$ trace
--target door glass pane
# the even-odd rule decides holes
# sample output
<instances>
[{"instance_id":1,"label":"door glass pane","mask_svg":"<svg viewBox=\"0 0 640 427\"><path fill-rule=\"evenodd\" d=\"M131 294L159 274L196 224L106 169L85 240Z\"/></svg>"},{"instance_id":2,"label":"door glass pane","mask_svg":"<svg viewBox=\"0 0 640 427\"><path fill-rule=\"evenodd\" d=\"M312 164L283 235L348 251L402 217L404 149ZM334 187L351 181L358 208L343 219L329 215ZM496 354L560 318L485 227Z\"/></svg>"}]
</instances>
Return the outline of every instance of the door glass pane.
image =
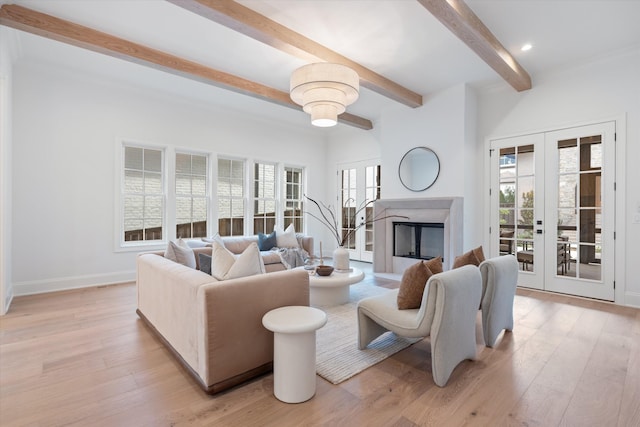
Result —
<instances>
[{"instance_id":1,"label":"door glass pane","mask_svg":"<svg viewBox=\"0 0 640 427\"><path fill-rule=\"evenodd\" d=\"M563 208L574 208L577 206L576 201L577 184L576 177L576 173L570 174L560 174L559 177L558 200L558 207Z\"/></svg>"},{"instance_id":2,"label":"door glass pane","mask_svg":"<svg viewBox=\"0 0 640 427\"><path fill-rule=\"evenodd\" d=\"M601 281L602 252L601 239L601 208L602 140L601 134L574 139L558 141L558 275Z\"/></svg>"},{"instance_id":3,"label":"door glass pane","mask_svg":"<svg viewBox=\"0 0 640 427\"><path fill-rule=\"evenodd\" d=\"M534 267L533 239L534 233L534 191L535 181L534 170L535 154L533 145L525 145L516 147L508 147L500 150L500 188L499 200L500 208L500 235L499 239L500 254L515 254L519 262L520 270L525 271L533 271Z\"/></svg>"},{"instance_id":4,"label":"door glass pane","mask_svg":"<svg viewBox=\"0 0 640 427\"><path fill-rule=\"evenodd\" d=\"M533 189L534 177L525 177L523 178L518 178L518 194L517 192L518 207L523 208L533 208Z\"/></svg>"},{"instance_id":5,"label":"door glass pane","mask_svg":"<svg viewBox=\"0 0 640 427\"><path fill-rule=\"evenodd\" d=\"M344 242L344 247L348 249L356 249L356 242L354 230L356 221L355 214L357 209L356 200L356 168L342 170L342 184L341 215L341 237Z\"/></svg>"},{"instance_id":6,"label":"door glass pane","mask_svg":"<svg viewBox=\"0 0 640 427\"><path fill-rule=\"evenodd\" d=\"M370 201L376 200L380 198L380 165L368 166L365 169L365 203L369 203ZM370 222L365 227L365 251L373 252L373 222ZM365 221L371 221L373 218L373 203L370 203L365 207Z\"/></svg>"}]
</instances>

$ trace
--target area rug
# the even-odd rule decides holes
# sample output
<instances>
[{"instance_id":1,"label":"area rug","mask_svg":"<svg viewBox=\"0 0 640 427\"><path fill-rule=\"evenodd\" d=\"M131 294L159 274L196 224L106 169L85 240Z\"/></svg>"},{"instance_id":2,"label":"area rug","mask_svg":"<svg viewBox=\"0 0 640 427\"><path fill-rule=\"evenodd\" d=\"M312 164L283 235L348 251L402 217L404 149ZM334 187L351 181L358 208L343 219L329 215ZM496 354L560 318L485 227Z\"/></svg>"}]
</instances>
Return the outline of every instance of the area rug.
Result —
<instances>
[{"instance_id":1,"label":"area rug","mask_svg":"<svg viewBox=\"0 0 640 427\"><path fill-rule=\"evenodd\" d=\"M338 384L350 378L414 343L420 340L400 337L391 332L387 332L375 340L364 350L359 350L357 346L357 315L356 311L357 301L363 298L390 291L387 289L365 283L350 286L350 299L348 303L330 308L319 307L327 313L328 317L327 324L316 332L316 373L333 384Z\"/></svg>"}]
</instances>

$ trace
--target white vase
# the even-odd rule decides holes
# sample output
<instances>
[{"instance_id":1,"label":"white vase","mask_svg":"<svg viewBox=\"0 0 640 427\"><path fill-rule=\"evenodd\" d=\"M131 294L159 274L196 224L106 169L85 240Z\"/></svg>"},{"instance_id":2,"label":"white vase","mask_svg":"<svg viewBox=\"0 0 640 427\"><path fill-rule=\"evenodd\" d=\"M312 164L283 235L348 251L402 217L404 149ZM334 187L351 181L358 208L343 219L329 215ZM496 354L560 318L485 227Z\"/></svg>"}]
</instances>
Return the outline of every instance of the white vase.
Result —
<instances>
[{"instance_id":1,"label":"white vase","mask_svg":"<svg viewBox=\"0 0 640 427\"><path fill-rule=\"evenodd\" d=\"M333 265L336 270L349 270L349 251L343 247L339 246L334 250L333 255Z\"/></svg>"}]
</instances>

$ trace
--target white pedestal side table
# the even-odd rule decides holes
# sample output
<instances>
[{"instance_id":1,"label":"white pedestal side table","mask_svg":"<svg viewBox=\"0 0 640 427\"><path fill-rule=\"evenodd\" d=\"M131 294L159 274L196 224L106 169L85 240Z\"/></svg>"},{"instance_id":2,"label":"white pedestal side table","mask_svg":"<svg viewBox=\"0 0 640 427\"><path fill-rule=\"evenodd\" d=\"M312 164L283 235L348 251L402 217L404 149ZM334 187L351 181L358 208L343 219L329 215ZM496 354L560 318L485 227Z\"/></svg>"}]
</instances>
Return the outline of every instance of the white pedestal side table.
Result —
<instances>
[{"instance_id":1,"label":"white pedestal side table","mask_svg":"<svg viewBox=\"0 0 640 427\"><path fill-rule=\"evenodd\" d=\"M350 293L349 289L350 285L357 283L363 280L365 276L364 272L357 268L352 268L351 272L342 272L334 271L330 276L325 276L311 275L309 280L310 292L310 304L313 306L325 306L329 307L344 304L348 302Z\"/></svg>"},{"instance_id":2,"label":"white pedestal side table","mask_svg":"<svg viewBox=\"0 0 640 427\"><path fill-rule=\"evenodd\" d=\"M289 306L275 309L270 311L263 316L262 323L269 330L274 332L274 396L285 403L298 403L306 401L312 398L316 390L316 340L315 331L325 325L327 320L326 313L316 308L304 306Z\"/></svg>"}]
</instances>

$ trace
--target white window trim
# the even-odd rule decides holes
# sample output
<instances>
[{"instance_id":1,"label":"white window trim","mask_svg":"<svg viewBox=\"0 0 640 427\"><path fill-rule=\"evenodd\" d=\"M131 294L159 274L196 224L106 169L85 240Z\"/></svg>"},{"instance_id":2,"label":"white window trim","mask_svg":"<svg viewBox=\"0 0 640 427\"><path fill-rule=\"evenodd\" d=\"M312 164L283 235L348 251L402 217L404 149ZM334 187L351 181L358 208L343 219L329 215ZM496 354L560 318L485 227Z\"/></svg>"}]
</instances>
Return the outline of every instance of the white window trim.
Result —
<instances>
[{"instance_id":1,"label":"white window trim","mask_svg":"<svg viewBox=\"0 0 640 427\"><path fill-rule=\"evenodd\" d=\"M167 230L167 201L168 197L167 188L168 183L166 177L168 154L168 148L166 145L154 144L129 138L117 138L115 146L115 189L114 194L115 198L114 209L114 252L125 252L145 250L159 250L166 247L168 237ZM163 163L163 204L164 212L162 224L163 232L163 239L157 241L139 242L124 242L124 224L123 219L124 213L124 209L122 197L124 193L123 190L124 152L125 146L130 146L158 150L162 151Z\"/></svg>"}]
</instances>

